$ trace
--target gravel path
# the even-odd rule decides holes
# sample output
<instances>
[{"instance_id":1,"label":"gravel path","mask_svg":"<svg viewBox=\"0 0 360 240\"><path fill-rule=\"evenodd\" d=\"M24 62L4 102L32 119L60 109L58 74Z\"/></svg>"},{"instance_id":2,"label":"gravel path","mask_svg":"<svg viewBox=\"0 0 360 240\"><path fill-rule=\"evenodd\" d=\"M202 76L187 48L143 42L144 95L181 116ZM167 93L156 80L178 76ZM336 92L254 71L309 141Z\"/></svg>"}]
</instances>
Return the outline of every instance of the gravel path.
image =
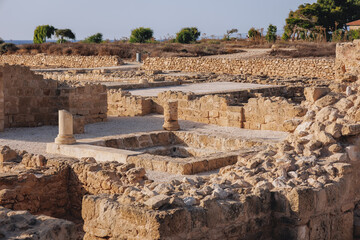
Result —
<instances>
[{"instance_id":1,"label":"gravel path","mask_svg":"<svg viewBox=\"0 0 360 240\"><path fill-rule=\"evenodd\" d=\"M240 49L244 51L245 52L241 52L232 54L218 55L206 56L206 58L217 58L236 59L244 59L255 58L268 57L268 53L272 50L270 48L260 49L251 49L245 48L247 49Z\"/></svg>"},{"instance_id":2,"label":"gravel path","mask_svg":"<svg viewBox=\"0 0 360 240\"><path fill-rule=\"evenodd\" d=\"M151 88L131 90L129 92L133 95L141 96L146 97L150 97L157 96L159 93L167 91L179 91L187 93L188 92L192 92L196 94L203 94L229 92L239 91L252 89L273 88L273 85L266 85L246 83L226 82L212 82L208 83L185 84L178 86L171 86Z\"/></svg>"}]
</instances>

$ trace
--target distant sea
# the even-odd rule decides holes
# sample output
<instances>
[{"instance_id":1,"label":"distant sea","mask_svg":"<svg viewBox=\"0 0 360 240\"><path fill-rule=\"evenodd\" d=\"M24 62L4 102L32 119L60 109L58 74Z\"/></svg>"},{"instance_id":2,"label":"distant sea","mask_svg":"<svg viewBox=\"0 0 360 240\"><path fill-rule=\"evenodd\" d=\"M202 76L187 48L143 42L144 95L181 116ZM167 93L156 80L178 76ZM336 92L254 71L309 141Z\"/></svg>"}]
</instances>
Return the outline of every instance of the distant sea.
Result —
<instances>
[{"instance_id":1,"label":"distant sea","mask_svg":"<svg viewBox=\"0 0 360 240\"><path fill-rule=\"evenodd\" d=\"M3 40L7 43L12 43L17 45L18 44L31 44L34 42L31 40Z\"/></svg>"},{"instance_id":2,"label":"distant sea","mask_svg":"<svg viewBox=\"0 0 360 240\"><path fill-rule=\"evenodd\" d=\"M26 44L33 44L33 40L3 40L8 43L12 43L17 45ZM47 40L47 42L56 42L56 40Z\"/></svg>"}]
</instances>

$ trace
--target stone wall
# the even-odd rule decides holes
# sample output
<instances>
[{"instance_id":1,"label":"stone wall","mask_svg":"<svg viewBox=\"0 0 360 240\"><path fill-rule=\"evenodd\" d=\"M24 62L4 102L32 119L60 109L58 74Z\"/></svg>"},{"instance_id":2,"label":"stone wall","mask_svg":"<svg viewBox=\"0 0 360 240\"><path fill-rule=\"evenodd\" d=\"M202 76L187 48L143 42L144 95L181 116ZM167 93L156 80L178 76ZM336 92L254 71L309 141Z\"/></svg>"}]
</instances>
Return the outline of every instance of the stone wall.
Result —
<instances>
[{"instance_id":1,"label":"stone wall","mask_svg":"<svg viewBox=\"0 0 360 240\"><path fill-rule=\"evenodd\" d=\"M283 125L284 121L298 117L301 117L305 115L307 111L305 108L301 107L289 102L288 100L282 97L262 98L250 98L248 103L244 104L243 110L244 114L243 124L245 129L266 130L273 130L284 131L285 129Z\"/></svg>"},{"instance_id":2,"label":"stone wall","mask_svg":"<svg viewBox=\"0 0 360 240\"><path fill-rule=\"evenodd\" d=\"M211 201L213 200L204 201L204 207L199 207L177 208L165 210L154 210L127 205L106 196L85 196L83 200L82 215L84 221L85 239L175 239L239 239L239 235L246 239L267 239L271 234L271 224L270 193L268 192L266 197L261 198L254 196L245 197L242 202Z\"/></svg>"},{"instance_id":3,"label":"stone wall","mask_svg":"<svg viewBox=\"0 0 360 240\"><path fill-rule=\"evenodd\" d=\"M108 67L123 65L123 61L117 56L62 56L52 55L38 54L36 55L0 55L0 64L21 65L32 67L51 67L82 68Z\"/></svg>"},{"instance_id":4,"label":"stone wall","mask_svg":"<svg viewBox=\"0 0 360 240\"><path fill-rule=\"evenodd\" d=\"M110 116L141 116L149 114L152 112L152 103L151 99L138 96L133 96L128 92L120 90L110 89L107 94L108 110L107 114Z\"/></svg>"},{"instance_id":5,"label":"stone wall","mask_svg":"<svg viewBox=\"0 0 360 240\"><path fill-rule=\"evenodd\" d=\"M355 40L351 43L338 43L336 49L336 65L335 69L336 75L336 79L340 81L351 82L355 81L360 79L360 40Z\"/></svg>"},{"instance_id":6,"label":"stone wall","mask_svg":"<svg viewBox=\"0 0 360 240\"><path fill-rule=\"evenodd\" d=\"M17 127L34 127L44 125L54 125L58 123L57 114L58 110L63 109L70 111L73 115L79 115L84 117L86 123L98 122L106 120L107 102L107 94L105 86L101 85L88 84L78 85L60 85L57 81L51 80L46 80L40 75L35 74L26 67L5 65L0 67L0 123L2 128Z\"/></svg>"},{"instance_id":7,"label":"stone wall","mask_svg":"<svg viewBox=\"0 0 360 240\"><path fill-rule=\"evenodd\" d=\"M15 174L7 175L0 175L0 205L13 210L26 210L33 214L43 214L54 217L65 217L70 209L69 197L67 189L68 189L69 167L61 167L63 168L54 169L48 174L40 174L27 173L20 175ZM1 172L1 165L0 167L0 174Z\"/></svg>"},{"instance_id":8,"label":"stone wall","mask_svg":"<svg viewBox=\"0 0 360 240\"><path fill-rule=\"evenodd\" d=\"M47 125L56 124L57 120L57 108L65 102L65 98L59 98L57 90L58 86L58 82L51 80L46 80L42 79L42 76L33 74L30 69L25 67L4 65L6 66L0 66L0 72L2 72L2 77L0 80L4 87L2 91L4 98L4 124L5 128L14 127L35 127L41 125Z\"/></svg>"},{"instance_id":9,"label":"stone wall","mask_svg":"<svg viewBox=\"0 0 360 240\"><path fill-rule=\"evenodd\" d=\"M351 182L357 174L353 172L350 164L337 163L336 167L339 181L331 184L327 184L324 188L320 189L299 186L278 191L271 191L263 189L255 193L246 195L238 201L224 200L218 200L210 197L202 199L199 206L177 206L174 200L171 205L165 205L159 209L152 209L145 205L135 206L122 202L122 199L115 196L101 195L83 197L82 216L84 220L85 239L115 239L119 238L132 239L333 239L353 239L355 205L359 197L355 182Z\"/></svg>"},{"instance_id":10,"label":"stone wall","mask_svg":"<svg viewBox=\"0 0 360 240\"><path fill-rule=\"evenodd\" d=\"M300 77L300 76L304 77L328 79L335 79L335 74L334 69L335 61L332 59L308 58L298 59L271 58L245 59L231 59L209 58L202 57L196 58L177 58L147 58L144 62L143 68L149 70L176 70L190 72L208 72L232 74L266 75L269 76Z\"/></svg>"},{"instance_id":11,"label":"stone wall","mask_svg":"<svg viewBox=\"0 0 360 240\"><path fill-rule=\"evenodd\" d=\"M97 84L85 84L83 85L66 87L62 87L60 91L60 97L65 97L69 99L68 104L62 108L66 109L74 115L79 115L85 117L85 124L106 121L107 117L107 91L105 85Z\"/></svg>"}]
</instances>

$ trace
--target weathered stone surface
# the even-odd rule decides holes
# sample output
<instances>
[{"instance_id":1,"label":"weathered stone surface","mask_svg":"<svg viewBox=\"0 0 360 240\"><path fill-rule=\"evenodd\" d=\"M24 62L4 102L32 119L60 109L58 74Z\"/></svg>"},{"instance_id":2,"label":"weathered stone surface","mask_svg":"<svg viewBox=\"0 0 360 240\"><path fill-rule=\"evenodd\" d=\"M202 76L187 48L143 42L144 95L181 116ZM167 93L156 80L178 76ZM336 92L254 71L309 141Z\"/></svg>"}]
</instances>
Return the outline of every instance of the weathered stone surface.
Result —
<instances>
[{"instance_id":1,"label":"weathered stone surface","mask_svg":"<svg viewBox=\"0 0 360 240\"><path fill-rule=\"evenodd\" d=\"M330 92L330 89L325 87L309 87L304 89L304 94L306 98L306 100L310 102L314 102L316 101Z\"/></svg>"},{"instance_id":2,"label":"weathered stone surface","mask_svg":"<svg viewBox=\"0 0 360 240\"><path fill-rule=\"evenodd\" d=\"M17 153L13 150L8 147L8 146L4 146L0 147L0 164L4 162L8 162L14 160L16 160L17 156Z\"/></svg>"},{"instance_id":3,"label":"weathered stone surface","mask_svg":"<svg viewBox=\"0 0 360 240\"><path fill-rule=\"evenodd\" d=\"M122 60L116 56L80 56L50 55L39 54L35 55L0 55L0 64L23 65L33 67L38 67L49 66L56 67L79 68L88 68L112 66L117 66L123 64Z\"/></svg>"},{"instance_id":4,"label":"weathered stone surface","mask_svg":"<svg viewBox=\"0 0 360 240\"><path fill-rule=\"evenodd\" d=\"M153 209L158 209L162 207L170 202L170 197L166 195L160 194L161 195L157 195L149 199L145 202L143 203L147 206Z\"/></svg>"},{"instance_id":5,"label":"weathered stone surface","mask_svg":"<svg viewBox=\"0 0 360 240\"><path fill-rule=\"evenodd\" d=\"M77 236L75 224L71 222L65 220L53 218L44 215L36 216L32 215L26 211L14 211L4 208L0 206L0 222L1 226L0 231L0 239L32 239L55 240L73 240L77 239Z\"/></svg>"},{"instance_id":6,"label":"weathered stone surface","mask_svg":"<svg viewBox=\"0 0 360 240\"><path fill-rule=\"evenodd\" d=\"M351 135L356 135L360 133L360 124L345 124L344 126L343 124L342 131L342 135L346 136Z\"/></svg>"},{"instance_id":7,"label":"weathered stone surface","mask_svg":"<svg viewBox=\"0 0 360 240\"><path fill-rule=\"evenodd\" d=\"M191 72L212 72L232 74L247 74L275 76L304 76L317 77L323 79L334 79L335 77L334 64L335 66L334 60L316 59L283 59L279 58L273 59L266 59L262 58L254 59L232 59L210 58L147 58L144 62L143 68L149 70L177 70Z\"/></svg>"}]
</instances>

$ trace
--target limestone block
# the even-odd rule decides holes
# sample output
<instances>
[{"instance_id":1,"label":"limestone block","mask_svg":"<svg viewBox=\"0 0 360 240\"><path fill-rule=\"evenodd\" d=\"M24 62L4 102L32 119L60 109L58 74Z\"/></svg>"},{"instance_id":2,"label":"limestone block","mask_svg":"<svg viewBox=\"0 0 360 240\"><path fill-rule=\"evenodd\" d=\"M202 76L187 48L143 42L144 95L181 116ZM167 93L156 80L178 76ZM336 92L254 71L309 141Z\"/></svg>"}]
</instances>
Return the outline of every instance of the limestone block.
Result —
<instances>
[{"instance_id":1,"label":"limestone block","mask_svg":"<svg viewBox=\"0 0 360 240\"><path fill-rule=\"evenodd\" d=\"M319 99L315 102L315 105L321 108L331 105L335 103L339 100L339 97L337 95L329 93L325 96Z\"/></svg>"},{"instance_id":2,"label":"limestone block","mask_svg":"<svg viewBox=\"0 0 360 240\"><path fill-rule=\"evenodd\" d=\"M359 146L352 145L345 148L345 149L348 155L350 160L353 161L359 161L360 159L360 150Z\"/></svg>"},{"instance_id":3,"label":"limestone block","mask_svg":"<svg viewBox=\"0 0 360 240\"><path fill-rule=\"evenodd\" d=\"M287 199L289 200L290 207L292 211L298 215L300 220L299 224L303 223L306 224L315 211L316 202L315 198L316 194L311 188L300 187L296 187L287 195Z\"/></svg>"},{"instance_id":4,"label":"limestone block","mask_svg":"<svg viewBox=\"0 0 360 240\"><path fill-rule=\"evenodd\" d=\"M285 130L285 131L290 132L294 132L297 127L301 124L302 120L300 119L290 119L292 120L288 120L284 121L283 126Z\"/></svg>"},{"instance_id":5,"label":"limestone block","mask_svg":"<svg viewBox=\"0 0 360 240\"><path fill-rule=\"evenodd\" d=\"M2 146L0 149L0 163L14 161L12 160L16 160L17 156L17 153L13 150L11 149L7 146Z\"/></svg>"},{"instance_id":6,"label":"limestone block","mask_svg":"<svg viewBox=\"0 0 360 240\"><path fill-rule=\"evenodd\" d=\"M162 194L158 195L157 195L147 200L144 204L149 207L153 209L158 209L165 205L169 203L170 199L170 197L166 195Z\"/></svg>"},{"instance_id":7,"label":"limestone block","mask_svg":"<svg viewBox=\"0 0 360 240\"><path fill-rule=\"evenodd\" d=\"M341 137L342 133L341 134L343 126L342 125L335 122L334 122L329 125L328 124L325 128L325 131L330 134L335 138L337 138Z\"/></svg>"},{"instance_id":8,"label":"limestone block","mask_svg":"<svg viewBox=\"0 0 360 240\"><path fill-rule=\"evenodd\" d=\"M360 133L360 124L345 124L342 128L342 135L346 136L351 135L356 135Z\"/></svg>"},{"instance_id":9,"label":"limestone block","mask_svg":"<svg viewBox=\"0 0 360 240\"><path fill-rule=\"evenodd\" d=\"M307 101L314 102L316 101L330 92L330 89L325 87L308 87L304 89L304 94L306 98Z\"/></svg>"}]
</instances>

